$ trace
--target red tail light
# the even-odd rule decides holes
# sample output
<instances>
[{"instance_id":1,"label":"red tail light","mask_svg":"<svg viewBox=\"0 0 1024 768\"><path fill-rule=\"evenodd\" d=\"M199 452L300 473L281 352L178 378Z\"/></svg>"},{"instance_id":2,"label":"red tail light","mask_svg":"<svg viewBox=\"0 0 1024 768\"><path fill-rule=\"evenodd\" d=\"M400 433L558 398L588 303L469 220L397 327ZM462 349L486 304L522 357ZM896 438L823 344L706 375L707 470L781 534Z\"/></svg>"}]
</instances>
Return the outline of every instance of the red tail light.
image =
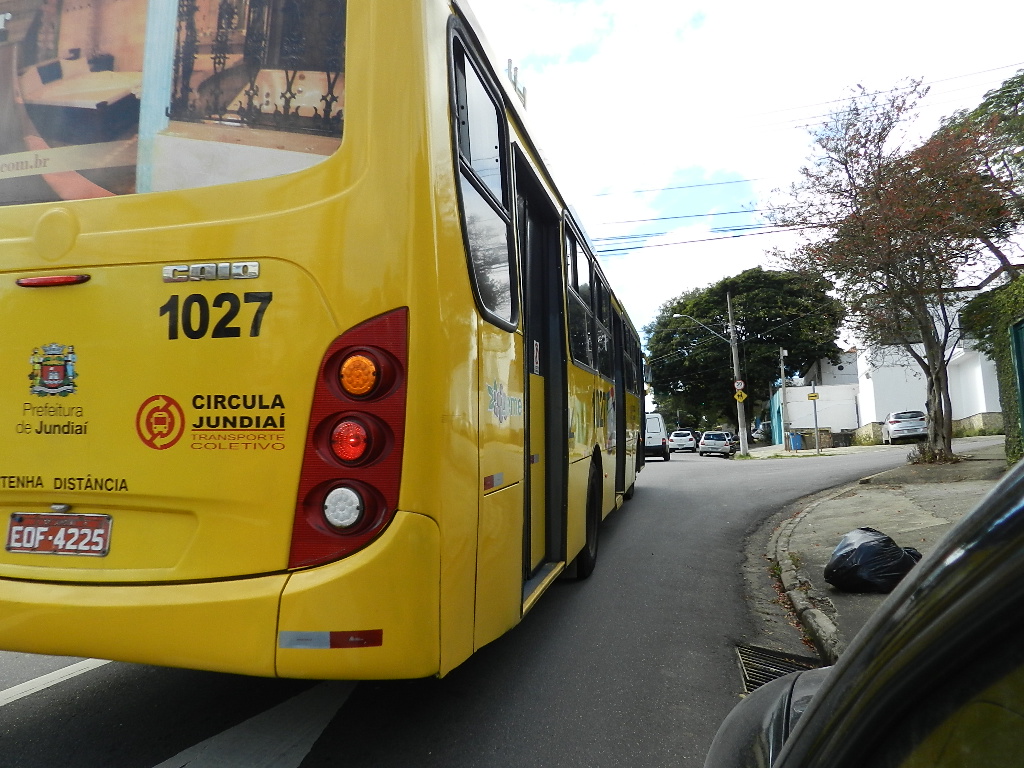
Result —
<instances>
[{"instance_id":1,"label":"red tail light","mask_svg":"<svg viewBox=\"0 0 1024 768\"><path fill-rule=\"evenodd\" d=\"M87 274L78 274L76 275L54 275L23 278L17 280L16 284L21 287L49 287L81 284L89 281L91 276Z\"/></svg>"},{"instance_id":2,"label":"red tail light","mask_svg":"<svg viewBox=\"0 0 1024 768\"><path fill-rule=\"evenodd\" d=\"M289 560L289 568L318 565L342 558L368 545L388 526L397 508L405 427L408 310L403 308L373 319L346 332L332 343L322 359L317 378L298 491Z\"/></svg>"},{"instance_id":3,"label":"red tail light","mask_svg":"<svg viewBox=\"0 0 1024 768\"><path fill-rule=\"evenodd\" d=\"M362 459L369 447L367 430L358 421L351 419L342 420L332 431L331 442L332 452L341 460L347 462L356 462Z\"/></svg>"}]
</instances>

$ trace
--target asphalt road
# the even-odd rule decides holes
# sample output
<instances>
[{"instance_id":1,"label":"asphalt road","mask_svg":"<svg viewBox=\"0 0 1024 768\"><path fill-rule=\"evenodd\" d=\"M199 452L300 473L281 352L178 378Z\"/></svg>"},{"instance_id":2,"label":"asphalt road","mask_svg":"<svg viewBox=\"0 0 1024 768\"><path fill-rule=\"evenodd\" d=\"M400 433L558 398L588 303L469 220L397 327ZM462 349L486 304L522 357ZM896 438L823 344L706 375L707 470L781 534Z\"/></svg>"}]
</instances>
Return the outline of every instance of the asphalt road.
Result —
<instances>
[{"instance_id":1,"label":"asphalt road","mask_svg":"<svg viewBox=\"0 0 1024 768\"><path fill-rule=\"evenodd\" d=\"M742 575L744 542L769 516L797 498L903 463L907 447L889 447L866 453L781 460L731 460L676 453L670 462L651 460L638 481L635 498L602 524L598 568L587 582L557 582L519 627L485 648L442 680L347 683L278 681L133 665L0 653L0 768L172 768L257 768L461 766L700 766L718 724L740 697L741 683L733 646L757 632L756 620L746 604Z\"/></svg>"}]
</instances>

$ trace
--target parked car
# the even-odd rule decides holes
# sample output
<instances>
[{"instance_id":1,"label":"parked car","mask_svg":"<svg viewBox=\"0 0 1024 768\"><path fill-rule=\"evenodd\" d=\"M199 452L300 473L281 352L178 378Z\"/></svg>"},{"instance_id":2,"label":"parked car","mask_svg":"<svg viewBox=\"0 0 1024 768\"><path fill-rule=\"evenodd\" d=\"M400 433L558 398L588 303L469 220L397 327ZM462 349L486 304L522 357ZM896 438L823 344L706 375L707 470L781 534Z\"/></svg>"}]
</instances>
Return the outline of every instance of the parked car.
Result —
<instances>
[{"instance_id":1,"label":"parked car","mask_svg":"<svg viewBox=\"0 0 1024 768\"><path fill-rule=\"evenodd\" d=\"M739 447L739 439L737 435L731 432L727 431L724 433L727 435L732 452L734 454L738 451Z\"/></svg>"},{"instance_id":2,"label":"parked car","mask_svg":"<svg viewBox=\"0 0 1024 768\"><path fill-rule=\"evenodd\" d=\"M703 434L698 444L698 452L700 456L711 455L719 455L727 458L731 458L735 452L727 433L720 431L708 431Z\"/></svg>"},{"instance_id":3,"label":"parked car","mask_svg":"<svg viewBox=\"0 0 1024 768\"><path fill-rule=\"evenodd\" d=\"M693 452L697 451L697 441L692 432L685 430L679 430L674 432L670 435L669 442L670 451L676 451L681 452L685 450Z\"/></svg>"},{"instance_id":4,"label":"parked car","mask_svg":"<svg viewBox=\"0 0 1024 768\"><path fill-rule=\"evenodd\" d=\"M922 439L926 438L928 433L927 418L924 411L906 411L888 413L881 425L882 440L883 444L890 444L894 441L903 438L915 438Z\"/></svg>"},{"instance_id":5,"label":"parked car","mask_svg":"<svg viewBox=\"0 0 1024 768\"><path fill-rule=\"evenodd\" d=\"M971 766L1020 766L1024 760L1024 540L1024 467L1021 463L912 570L855 637L834 667L790 674L758 687L738 704L721 724L705 761L705 768L858 768L862 766Z\"/></svg>"},{"instance_id":6,"label":"parked car","mask_svg":"<svg viewBox=\"0 0 1024 768\"><path fill-rule=\"evenodd\" d=\"M669 445L669 434L663 416L659 413L646 413L645 421L644 456L660 456L666 461L670 461L671 453Z\"/></svg>"}]
</instances>

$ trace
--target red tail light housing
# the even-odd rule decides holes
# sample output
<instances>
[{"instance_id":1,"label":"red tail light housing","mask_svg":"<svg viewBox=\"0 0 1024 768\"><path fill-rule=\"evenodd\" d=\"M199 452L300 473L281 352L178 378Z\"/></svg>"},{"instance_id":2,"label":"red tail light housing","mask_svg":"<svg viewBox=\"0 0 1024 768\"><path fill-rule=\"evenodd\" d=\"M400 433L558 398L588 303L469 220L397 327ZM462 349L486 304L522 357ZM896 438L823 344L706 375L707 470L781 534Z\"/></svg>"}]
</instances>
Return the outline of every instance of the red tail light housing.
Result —
<instances>
[{"instance_id":1,"label":"red tail light housing","mask_svg":"<svg viewBox=\"0 0 1024 768\"><path fill-rule=\"evenodd\" d=\"M298 489L288 568L309 567L335 561L365 547L385 530L397 509L401 473L406 413L408 342L408 309L402 308L367 321L337 338L324 355L317 376Z\"/></svg>"}]
</instances>

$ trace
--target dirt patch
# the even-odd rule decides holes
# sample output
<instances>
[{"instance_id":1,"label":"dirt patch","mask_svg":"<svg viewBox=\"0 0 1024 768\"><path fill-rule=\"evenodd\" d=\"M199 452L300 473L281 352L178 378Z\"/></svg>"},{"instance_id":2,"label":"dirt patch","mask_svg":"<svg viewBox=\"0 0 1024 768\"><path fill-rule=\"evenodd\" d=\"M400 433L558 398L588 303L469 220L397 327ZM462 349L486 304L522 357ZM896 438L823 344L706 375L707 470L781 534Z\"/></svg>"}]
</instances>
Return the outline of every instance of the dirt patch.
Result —
<instances>
[{"instance_id":1,"label":"dirt patch","mask_svg":"<svg viewBox=\"0 0 1024 768\"><path fill-rule=\"evenodd\" d=\"M978 459L968 459L954 464L928 464L906 465L866 478L862 482L887 485L959 482L973 480L998 480L1006 471L1006 460Z\"/></svg>"}]
</instances>

